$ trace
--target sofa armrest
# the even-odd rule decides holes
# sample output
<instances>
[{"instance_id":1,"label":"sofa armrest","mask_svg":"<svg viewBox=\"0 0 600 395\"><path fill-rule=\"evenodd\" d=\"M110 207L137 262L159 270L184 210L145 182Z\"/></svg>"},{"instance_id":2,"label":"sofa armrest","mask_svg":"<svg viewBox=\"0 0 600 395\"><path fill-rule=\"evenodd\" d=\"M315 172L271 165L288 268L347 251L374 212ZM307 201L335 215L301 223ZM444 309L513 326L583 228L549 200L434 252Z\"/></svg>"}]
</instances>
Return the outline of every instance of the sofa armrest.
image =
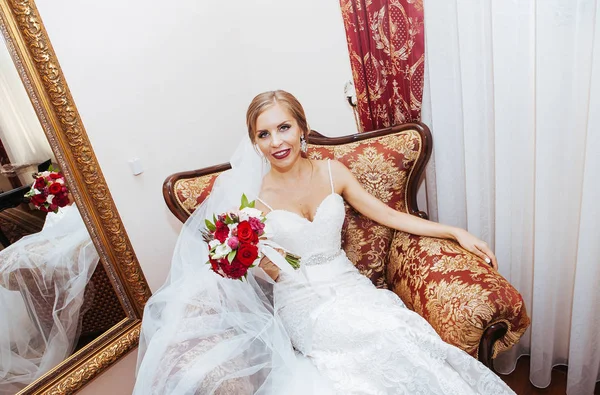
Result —
<instances>
[{"instance_id":1,"label":"sofa armrest","mask_svg":"<svg viewBox=\"0 0 600 395\"><path fill-rule=\"evenodd\" d=\"M521 295L495 270L478 257L462 248L459 244L451 240L417 236L397 231L392 241L387 269L388 287L399 296L407 306L425 318L445 341L458 347L477 358L482 337L487 329L486 338L489 338L490 328L502 328L497 341L493 342L490 358L494 358L498 353L511 347L517 342L530 324ZM502 334L506 325L506 333Z\"/></svg>"}]
</instances>

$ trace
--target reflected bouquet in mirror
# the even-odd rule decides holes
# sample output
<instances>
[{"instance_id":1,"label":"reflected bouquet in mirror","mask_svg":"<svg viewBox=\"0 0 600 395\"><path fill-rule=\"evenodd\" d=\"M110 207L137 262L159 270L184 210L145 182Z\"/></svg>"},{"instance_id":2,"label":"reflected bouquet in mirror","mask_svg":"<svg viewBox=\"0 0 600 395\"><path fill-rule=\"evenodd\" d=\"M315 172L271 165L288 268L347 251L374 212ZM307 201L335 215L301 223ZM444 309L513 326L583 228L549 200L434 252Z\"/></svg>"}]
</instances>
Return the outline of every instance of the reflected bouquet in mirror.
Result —
<instances>
[{"instance_id":1,"label":"reflected bouquet in mirror","mask_svg":"<svg viewBox=\"0 0 600 395\"><path fill-rule=\"evenodd\" d=\"M243 194L240 209L218 215L213 215L213 221L205 220L206 230L202 231L204 241L209 245L209 263L214 272L226 278L241 280L246 277L247 273L264 254L265 250L277 248L276 244L268 240L266 226L266 219L262 212L254 208L254 201L249 202L246 196ZM286 262L295 269L299 268L299 257L285 252L284 257Z\"/></svg>"},{"instance_id":2,"label":"reflected bouquet in mirror","mask_svg":"<svg viewBox=\"0 0 600 395\"><path fill-rule=\"evenodd\" d=\"M59 208L67 206L70 202L68 194L68 189L63 174L55 170L51 167L46 171L34 174L35 180L30 190L25 196L29 198L31 203L40 210L46 212L57 212Z\"/></svg>"}]
</instances>

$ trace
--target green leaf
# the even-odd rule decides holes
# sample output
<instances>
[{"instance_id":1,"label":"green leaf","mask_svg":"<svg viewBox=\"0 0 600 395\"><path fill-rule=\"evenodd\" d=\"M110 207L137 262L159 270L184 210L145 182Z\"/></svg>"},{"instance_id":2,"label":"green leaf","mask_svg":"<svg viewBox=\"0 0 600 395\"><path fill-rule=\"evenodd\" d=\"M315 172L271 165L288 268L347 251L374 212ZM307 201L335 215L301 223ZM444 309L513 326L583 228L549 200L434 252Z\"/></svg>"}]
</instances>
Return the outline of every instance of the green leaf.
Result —
<instances>
[{"instance_id":1,"label":"green leaf","mask_svg":"<svg viewBox=\"0 0 600 395\"><path fill-rule=\"evenodd\" d=\"M237 253L237 250L233 250L228 254L227 259L231 264Z\"/></svg>"},{"instance_id":2,"label":"green leaf","mask_svg":"<svg viewBox=\"0 0 600 395\"><path fill-rule=\"evenodd\" d=\"M206 218L205 223L206 227L209 231L214 232L216 230L216 226L207 219Z\"/></svg>"},{"instance_id":3,"label":"green leaf","mask_svg":"<svg viewBox=\"0 0 600 395\"><path fill-rule=\"evenodd\" d=\"M235 223L232 218L228 217L230 216L228 214L225 218L224 223L227 225L233 224Z\"/></svg>"},{"instance_id":4,"label":"green leaf","mask_svg":"<svg viewBox=\"0 0 600 395\"><path fill-rule=\"evenodd\" d=\"M255 208L255 202L254 200L250 202L249 205L250 208Z\"/></svg>"},{"instance_id":5,"label":"green leaf","mask_svg":"<svg viewBox=\"0 0 600 395\"><path fill-rule=\"evenodd\" d=\"M245 194L242 194L240 210L246 207L248 207L248 199Z\"/></svg>"}]
</instances>

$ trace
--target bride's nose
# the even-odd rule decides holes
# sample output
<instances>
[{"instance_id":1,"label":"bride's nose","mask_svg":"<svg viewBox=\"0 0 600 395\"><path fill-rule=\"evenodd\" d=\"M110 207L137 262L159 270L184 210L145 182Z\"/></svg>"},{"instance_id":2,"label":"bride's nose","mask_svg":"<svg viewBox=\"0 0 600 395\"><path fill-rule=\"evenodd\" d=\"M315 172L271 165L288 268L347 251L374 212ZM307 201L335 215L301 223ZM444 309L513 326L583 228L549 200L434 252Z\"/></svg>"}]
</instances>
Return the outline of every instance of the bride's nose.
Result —
<instances>
[{"instance_id":1,"label":"bride's nose","mask_svg":"<svg viewBox=\"0 0 600 395\"><path fill-rule=\"evenodd\" d=\"M280 146L282 142L282 140L278 133L273 133L272 135L271 142L271 146L274 148L276 148Z\"/></svg>"}]
</instances>

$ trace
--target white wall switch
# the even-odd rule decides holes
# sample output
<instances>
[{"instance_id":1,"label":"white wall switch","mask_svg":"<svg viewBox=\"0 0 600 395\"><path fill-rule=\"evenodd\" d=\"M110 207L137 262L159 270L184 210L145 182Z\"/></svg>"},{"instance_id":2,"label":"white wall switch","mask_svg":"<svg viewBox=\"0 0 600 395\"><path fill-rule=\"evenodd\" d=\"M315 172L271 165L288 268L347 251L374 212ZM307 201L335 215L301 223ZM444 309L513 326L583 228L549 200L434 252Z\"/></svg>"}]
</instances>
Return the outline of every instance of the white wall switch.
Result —
<instances>
[{"instance_id":1,"label":"white wall switch","mask_svg":"<svg viewBox=\"0 0 600 395\"><path fill-rule=\"evenodd\" d=\"M140 159L136 157L129 160L128 162L130 166L132 173L136 176L140 174L144 171L142 163Z\"/></svg>"}]
</instances>

